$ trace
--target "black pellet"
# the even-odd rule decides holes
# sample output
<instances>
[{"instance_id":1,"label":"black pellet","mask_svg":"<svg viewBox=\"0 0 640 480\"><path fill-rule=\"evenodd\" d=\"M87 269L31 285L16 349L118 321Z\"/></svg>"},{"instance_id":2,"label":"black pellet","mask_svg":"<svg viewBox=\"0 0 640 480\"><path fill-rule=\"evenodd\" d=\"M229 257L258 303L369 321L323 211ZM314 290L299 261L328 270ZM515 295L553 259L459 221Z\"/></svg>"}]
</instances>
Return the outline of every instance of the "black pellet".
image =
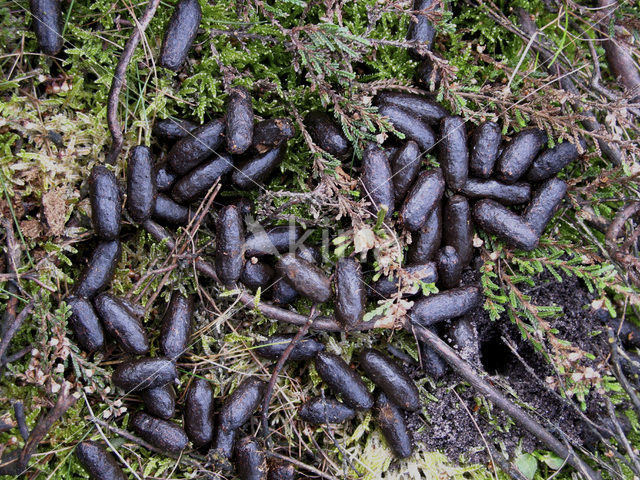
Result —
<instances>
[{"instance_id":1,"label":"black pellet","mask_svg":"<svg viewBox=\"0 0 640 480\"><path fill-rule=\"evenodd\" d=\"M139 394L145 405L146 410L152 415L159 418L167 420L173 417L175 413L175 393L172 385L166 383L166 385L144 390Z\"/></svg>"},{"instance_id":2,"label":"black pellet","mask_svg":"<svg viewBox=\"0 0 640 480\"><path fill-rule=\"evenodd\" d=\"M250 147L253 137L253 126L254 117L250 93L243 87L236 87L231 89L226 107L226 140L227 150L233 154L242 154Z\"/></svg>"},{"instance_id":3,"label":"black pellet","mask_svg":"<svg viewBox=\"0 0 640 480\"><path fill-rule=\"evenodd\" d=\"M212 446L212 450L214 451L223 458L228 459L232 458L237 434L237 429L228 430L222 427L218 427L214 433L214 440Z\"/></svg>"},{"instance_id":4,"label":"black pellet","mask_svg":"<svg viewBox=\"0 0 640 480\"><path fill-rule=\"evenodd\" d=\"M224 137L224 131L225 125L223 119L216 119L192 131L189 136L182 138L172 147L167 156L167 160L173 171L179 174L185 174L214 154L215 150L222 144Z\"/></svg>"},{"instance_id":5,"label":"black pellet","mask_svg":"<svg viewBox=\"0 0 640 480\"><path fill-rule=\"evenodd\" d=\"M536 157L528 171L526 177L529 181L538 182L545 180L557 174L566 166L578 158L579 154L577 146L566 140L541 153ZM581 139L582 146L585 147L584 140Z\"/></svg>"},{"instance_id":6,"label":"black pellet","mask_svg":"<svg viewBox=\"0 0 640 480\"><path fill-rule=\"evenodd\" d=\"M414 76L416 83L420 85L424 89L434 91L439 90L441 84L442 76L439 69L435 69L432 61L427 56L418 66Z\"/></svg>"},{"instance_id":7,"label":"black pellet","mask_svg":"<svg viewBox=\"0 0 640 480\"><path fill-rule=\"evenodd\" d=\"M295 335L293 334L276 334L261 342L256 345L256 353L261 356L273 360L278 360L281 356ZM313 338L302 338L293 348L288 358L288 361L302 361L311 359L320 351L324 350L324 345Z\"/></svg>"},{"instance_id":8,"label":"black pellet","mask_svg":"<svg viewBox=\"0 0 640 480\"><path fill-rule=\"evenodd\" d=\"M281 257L276 266L281 275L301 294L311 299L313 302L320 303L326 302L331 296L331 287L330 282L323 271L315 265L298 257L296 254L288 253Z\"/></svg>"},{"instance_id":9,"label":"black pellet","mask_svg":"<svg viewBox=\"0 0 640 480\"><path fill-rule=\"evenodd\" d=\"M91 217L95 234L102 240L113 240L117 238L120 232L121 218L121 202L122 200L115 175L105 167L97 164L92 170L89 180L90 188Z\"/></svg>"},{"instance_id":10,"label":"black pellet","mask_svg":"<svg viewBox=\"0 0 640 480\"><path fill-rule=\"evenodd\" d=\"M352 408L365 410L370 409L373 405L373 398L366 385L358 374L348 366L346 362L340 357L334 354L322 351L318 353L315 358L315 363L316 371L322 379L331 389L335 393L341 395L344 402Z\"/></svg>"},{"instance_id":11,"label":"black pellet","mask_svg":"<svg viewBox=\"0 0 640 480\"><path fill-rule=\"evenodd\" d=\"M435 380L442 378L448 372L448 365L436 351L425 343L421 342L419 343L420 349L420 358L422 367L425 372ZM434 327L428 327L433 331L434 331Z\"/></svg>"},{"instance_id":12,"label":"black pellet","mask_svg":"<svg viewBox=\"0 0 640 480\"><path fill-rule=\"evenodd\" d=\"M130 425L132 430L149 443L159 449L171 453L178 453L187 447L189 441L185 432L181 427L174 423L169 421L156 418L142 412L138 412L131 418Z\"/></svg>"},{"instance_id":13,"label":"black pellet","mask_svg":"<svg viewBox=\"0 0 640 480\"><path fill-rule=\"evenodd\" d=\"M289 140L295 136L295 131L293 123L289 118L277 118L275 119L269 119L261 121L254 125L252 145L251 150L257 153L264 153Z\"/></svg>"},{"instance_id":14,"label":"black pellet","mask_svg":"<svg viewBox=\"0 0 640 480\"><path fill-rule=\"evenodd\" d=\"M455 195L449 199L445 205L444 212L444 221L443 244L453 246L458 254L463 268L470 264L473 255L473 227L470 207L466 198L459 195Z\"/></svg>"},{"instance_id":15,"label":"black pellet","mask_svg":"<svg viewBox=\"0 0 640 480\"><path fill-rule=\"evenodd\" d=\"M538 244L539 239L539 235L519 216L500 204L492 200L480 200L474 207L473 213L474 219L478 226L488 233L495 235L510 245L523 250L528 251L535 249Z\"/></svg>"},{"instance_id":16,"label":"black pellet","mask_svg":"<svg viewBox=\"0 0 640 480\"><path fill-rule=\"evenodd\" d=\"M194 307L194 300L192 296L185 296L176 290L172 294L163 318L159 340L159 348L161 355L171 359L177 359L186 352L191 332Z\"/></svg>"},{"instance_id":17,"label":"black pellet","mask_svg":"<svg viewBox=\"0 0 640 480\"><path fill-rule=\"evenodd\" d=\"M426 15L417 13L411 18L407 34L407 40L411 42L417 42L421 44L422 49L427 50L431 50L435 33L435 28ZM421 11L429 9L434 0L413 0L413 11ZM427 58L427 54L416 47L410 47L409 51L412 56L417 59L422 59Z\"/></svg>"},{"instance_id":18,"label":"black pellet","mask_svg":"<svg viewBox=\"0 0 640 480\"><path fill-rule=\"evenodd\" d=\"M251 416L258 407L262 399L266 385L264 382L254 377L248 377L238 385L232 394L227 397L224 401L219 414L219 426L229 431L234 430L242 426Z\"/></svg>"},{"instance_id":19,"label":"black pellet","mask_svg":"<svg viewBox=\"0 0 640 480\"><path fill-rule=\"evenodd\" d=\"M187 435L195 447L198 448L208 445L212 442L214 433L214 421L213 417L214 405L214 397L213 390L209 382L202 378L194 378L187 392L185 400L184 417L184 429Z\"/></svg>"},{"instance_id":20,"label":"black pellet","mask_svg":"<svg viewBox=\"0 0 640 480\"><path fill-rule=\"evenodd\" d=\"M170 191L174 183L178 177L175 173L170 170L167 165L163 163L163 164L156 166L155 172L155 176L156 188L158 192L166 192Z\"/></svg>"},{"instance_id":21,"label":"black pellet","mask_svg":"<svg viewBox=\"0 0 640 480\"><path fill-rule=\"evenodd\" d=\"M468 178L469 164L469 156L467 147L465 121L459 116L449 116L442 119L440 126L440 130L438 146L439 160L447 186L454 190L460 190L464 185Z\"/></svg>"},{"instance_id":22,"label":"black pellet","mask_svg":"<svg viewBox=\"0 0 640 480\"><path fill-rule=\"evenodd\" d=\"M386 397L384 393L380 393L377 398L375 404L375 416L387 443L396 457L401 458L409 457L413 451L413 446L410 434L405 421L403 413L399 408Z\"/></svg>"},{"instance_id":23,"label":"black pellet","mask_svg":"<svg viewBox=\"0 0 640 480\"><path fill-rule=\"evenodd\" d=\"M63 45L62 28L63 24L61 10L61 2L58 0L30 0L30 7L34 31L40 48L45 55L55 56L61 51Z\"/></svg>"},{"instance_id":24,"label":"black pellet","mask_svg":"<svg viewBox=\"0 0 640 480\"><path fill-rule=\"evenodd\" d=\"M70 296L65 301L71 311L71 315L69 319L69 324L78 344L82 350L91 353L104 347L104 334L102 326L90 301L80 297Z\"/></svg>"},{"instance_id":25,"label":"black pellet","mask_svg":"<svg viewBox=\"0 0 640 480\"><path fill-rule=\"evenodd\" d=\"M440 246L442 235L442 209L439 201L429 216L424 226L416 232L412 232L412 242L409 246L408 253L408 262L415 264L422 264L428 262L434 258L436 252Z\"/></svg>"},{"instance_id":26,"label":"black pellet","mask_svg":"<svg viewBox=\"0 0 640 480\"><path fill-rule=\"evenodd\" d=\"M172 196L175 201L179 203L190 203L206 193L214 184L221 177L229 172L233 169L233 165L231 157L227 154L219 155L216 154L214 158L198 166L183 177L176 181L172 189Z\"/></svg>"},{"instance_id":27,"label":"black pellet","mask_svg":"<svg viewBox=\"0 0 640 480\"><path fill-rule=\"evenodd\" d=\"M298 415L303 421L316 425L325 424L335 424L342 423L355 417L356 411L343 403L331 398L314 397L304 403L300 408Z\"/></svg>"},{"instance_id":28,"label":"black pellet","mask_svg":"<svg viewBox=\"0 0 640 480\"><path fill-rule=\"evenodd\" d=\"M391 105L405 110L429 124L438 125L442 119L448 115L447 111L438 103L430 99L423 96L409 93L384 91L377 95L374 99L374 105L378 106Z\"/></svg>"},{"instance_id":29,"label":"black pellet","mask_svg":"<svg viewBox=\"0 0 640 480\"><path fill-rule=\"evenodd\" d=\"M245 254L247 258L254 257L259 257L267 255L278 255L279 253L294 252L298 242L301 238L303 233L302 229L296 226L286 225L288 226L279 226L266 230L261 229L248 235L245 242Z\"/></svg>"},{"instance_id":30,"label":"black pellet","mask_svg":"<svg viewBox=\"0 0 640 480\"><path fill-rule=\"evenodd\" d=\"M350 152L350 145L348 140L338 125L333 120L330 116L325 113L316 111L308 113L304 119L304 124L310 135L314 143L324 151L336 157L344 157Z\"/></svg>"},{"instance_id":31,"label":"black pellet","mask_svg":"<svg viewBox=\"0 0 640 480\"><path fill-rule=\"evenodd\" d=\"M435 143L435 135L429 124L420 117L409 111L391 104L383 103L378 108L378 113L383 116L387 117L395 129L404 134L407 139L414 140L418 145L423 153L430 151Z\"/></svg>"},{"instance_id":32,"label":"black pellet","mask_svg":"<svg viewBox=\"0 0 640 480\"><path fill-rule=\"evenodd\" d=\"M497 179L506 183L513 183L519 179L527 170L547 141L547 137L544 131L534 128L523 130L515 135L505 147L497 161L496 170Z\"/></svg>"},{"instance_id":33,"label":"black pellet","mask_svg":"<svg viewBox=\"0 0 640 480\"><path fill-rule=\"evenodd\" d=\"M426 327L442 321L458 317L466 314L474 308L480 305L483 297L479 288L475 286L467 286L449 290L428 296L415 302L410 312L410 320Z\"/></svg>"},{"instance_id":34,"label":"black pellet","mask_svg":"<svg viewBox=\"0 0 640 480\"><path fill-rule=\"evenodd\" d=\"M467 318L461 318L451 323L452 324L448 330L448 334L453 342L458 354L464 359L472 363L479 363L479 343L476 330Z\"/></svg>"},{"instance_id":35,"label":"black pellet","mask_svg":"<svg viewBox=\"0 0 640 480\"><path fill-rule=\"evenodd\" d=\"M395 404L405 410L416 411L420 409L421 405L419 392L414 382L396 362L390 358L374 349L366 349L359 355L359 364L366 374L386 395Z\"/></svg>"},{"instance_id":36,"label":"black pellet","mask_svg":"<svg viewBox=\"0 0 640 480\"><path fill-rule=\"evenodd\" d=\"M267 480L295 480L295 475L296 471L294 466L291 463L278 459L273 458L268 460L268 473Z\"/></svg>"},{"instance_id":37,"label":"black pellet","mask_svg":"<svg viewBox=\"0 0 640 480\"><path fill-rule=\"evenodd\" d=\"M419 148L416 142L410 140L391 157L393 187L396 204L400 204L404 199L407 192L416 178L420 169L421 164L421 160Z\"/></svg>"},{"instance_id":38,"label":"black pellet","mask_svg":"<svg viewBox=\"0 0 640 480\"><path fill-rule=\"evenodd\" d=\"M196 37L201 20L202 14L200 5L198 0L180 0L176 5L164 35L158 65L174 71L178 71L187 58L188 52L192 45Z\"/></svg>"},{"instance_id":39,"label":"black pellet","mask_svg":"<svg viewBox=\"0 0 640 480\"><path fill-rule=\"evenodd\" d=\"M152 217L160 223L175 226L183 226L187 225L190 219L191 212L189 207L179 204L169 197L161 193L156 196Z\"/></svg>"},{"instance_id":40,"label":"black pellet","mask_svg":"<svg viewBox=\"0 0 640 480\"><path fill-rule=\"evenodd\" d=\"M291 303L297 299L299 295L296 289L283 277L279 277L273 284L271 288L271 298L273 303L279 305L287 305Z\"/></svg>"},{"instance_id":41,"label":"black pellet","mask_svg":"<svg viewBox=\"0 0 640 480\"><path fill-rule=\"evenodd\" d=\"M451 246L446 246L437 252L436 261L438 273L438 285L444 289L450 289L458 286L461 280L462 264L455 248Z\"/></svg>"},{"instance_id":42,"label":"black pellet","mask_svg":"<svg viewBox=\"0 0 640 480\"><path fill-rule=\"evenodd\" d=\"M403 268L406 272L421 282L430 283L435 283L438 277L435 263L431 262L427 262L421 264L409 265ZM397 293L399 288L399 280L396 275L391 281L388 277L381 278L372 285L372 293L376 296L383 298L388 298ZM414 295L420 292L420 286L412 286L405 291L403 296L409 296Z\"/></svg>"},{"instance_id":43,"label":"black pellet","mask_svg":"<svg viewBox=\"0 0 640 480\"><path fill-rule=\"evenodd\" d=\"M244 264L244 253L243 249L245 240L243 221L238 208L234 205L224 207L220 212L216 224L216 247L215 264L216 272L220 281L226 285L230 285L239 280Z\"/></svg>"},{"instance_id":44,"label":"black pellet","mask_svg":"<svg viewBox=\"0 0 640 480\"><path fill-rule=\"evenodd\" d=\"M113 373L112 378L113 383L118 387L127 392L137 391L159 387L172 383L177 377L177 372L175 364L168 359L160 358L142 358L124 363L117 367Z\"/></svg>"},{"instance_id":45,"label":"black pellet","mask_svg":"<svg viewBox=\"0 0 640 480\"><path fill-rule=\"evenodd\" d=\"M264 453L254 438L249 436L243 438L238 441L235 447L235 464L238 477L242 480L266 480L267 476L267 465Z\"/></svg>"},{"instance_id":46,"label":"black pellet","mask_svg":"<svg viewBox=\"0 0 640 480\"><path fill-rule=\"evenodd\" d=\"M115 338L120 346L125 352L138 355L146 354L149 350L149 344L146 332L140 320L131 314L127 308L115 297L106 293L102 293L95 298L94 303L97 312L108 334Z\"/></svg>"},{"instance_id":47,"label":"black pellet","mask_svg":"<svg viewBox=\"0 0 640 480\"><path fill-rule=\"evenodd\" d=\"M528 183L520 182L512 184L505 184L492 179L481 179L469 178L460 191L467 197L473 199L489 198L497 201L505 205L514 205L528 202L531 196L531 188Z\"/></svg>"},{"instance_id":48,"label":"black pellet","mask_svg":"<svg viewBox=\"0 0 640 480\"><path fill-rule=\"evenodd\" d=\"M363 186L363 196L371 202L372 206L372 212L376 214L382 209L386 209L386 218L390 218L394 210L395 198L394 194L391 168L386 154L376 143L370 143L364 149L363 156L361 181Z\"/></svg>"},{"instance_id":49,"label":"black pellet","mask_svg":"<svg viewBox=\"0 0 640 480\"><path fill-rule=\"evenodd\" d=\"M189 120L176 118L168 118L166 119L155 121L152 131L154 135L162 140L169 141L175 141L185 137L199 126Z\"/></svg>"},{"instance_id":50,"label":"black pellet","mask_svg":"<svg viewBox=\"0 0 640 480\"><path fill-rule=\"evenodd\" d=\"M433 212L439 204L443 194L445 183L442 170L439 168L422 172L407 195L400 212L400 219L405 227L412 231L416 231L424 227Z\"/></svg>"},{"instance_id":51,"label":"black pellet","mask_svg":"<svg viewBox=\"0 0 640 480\"><path fill-rule=\"evenodd\" d=\"M366 303L366 293L362 276L362 271L359 262L352 258L342 258L337 261L336 267L334 284L336 297L335 304L335 316L342 326L348 329L355 326L361 322L364 315Z\"/></svg>"},{"instance_id":52,"label":"black pellet","mask_svg":"<svg viewBox=\"0 0 640 480\"><path fill-rule=\"evenodd\" d=\"M242 189L253 189L263 184L283 161L286 151L286 143L282 143L268 151L256 155L242 162L232 174L232 179L235 185Z\"/></svg>"},{"instance_id":53,"label":"black pellet","mask_svg":"<svg viewBox=\"0 0 640 480\"><path fill-rule=\"evenodd\" d=\"M240 282L250 289L255 291L259 288L265 289L269 284L275 273L271 266L259 260L255 257L253 257L245 262L240 278Z\"/></svg>"},{"instance_id":54,"label":"black pellet","mask_svg":"<svg viewBox=\"0 0 640 480\"><path fill-rule=\"evenodd\" d=\"M114 456L103 447L97 443L92 441L83 441L76 446L75 450L75 454L78 460L81 465L89 475L92 480L127 480L126 476L118 464Z\"/></svg>"},{"instance_id":55,"label":"black pellet","mask_svg":"<svg viewBox=\"0 0 640 480\"><path fill-rule=\"evenodd\" d=\"M151 150L145 146L136 146L131 152L127 168L127 209L133 220L140 223L148 219L151 215L153 211L157 191L156 189L154 165Z\"/></svg>"},{"instance_id":56,"label":"black pellet","mask_svg":"<svg viewBox=\"0 0 640 480\"><path fill-rule=\"evenodd\" d=\"M99 243L93 252L88 264L83 271L78 281L74 290L74 295L91 299L98 293L107 288L112 279L121 255L121 245L117 239L112 241Z\"/></svg>"},{"instance_id":57,"label":"black pellet","mask_svg":"<svg viewBox=\"0 0 640 480\"><path fill-rule=\"evenodd\" d=\"M562 180L555 178L551 178L543 183L535 193L530 203L527 207L523 215L523 219L539 237L543 232L555 213L567 191L567 184Z\"/></svg>"},{"instance_id":58,"label":"black pellet","mask_svg":"<svg viewBox=\"0 0 640 480\"><path fill-rule=\"evenodd\" d=\"M498 151L502 139L500 127L496 122L488 121L478 126L475 130L471 139L470 154L470 171L472 175L481 178L488 178L491 174L498 156Z\"/></svg>"}]
</instances>

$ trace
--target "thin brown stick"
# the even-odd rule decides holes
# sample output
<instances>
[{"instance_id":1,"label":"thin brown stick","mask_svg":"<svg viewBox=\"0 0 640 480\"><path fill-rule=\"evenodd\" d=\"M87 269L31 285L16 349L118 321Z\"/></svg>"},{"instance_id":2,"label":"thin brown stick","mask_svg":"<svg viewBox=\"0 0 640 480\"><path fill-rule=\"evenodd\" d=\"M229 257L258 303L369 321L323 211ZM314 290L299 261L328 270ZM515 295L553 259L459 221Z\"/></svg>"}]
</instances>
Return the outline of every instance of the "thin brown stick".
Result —
<instances>
[{"instance_id":1,"label":"thin brown stick","mask_svg":"<svg viewBox=\"0 0 640 480\"><path fill-rule=\"evenodd\" d=\"M120 94L125 82L125 74L134 52L141 39L143 33L154 16L161 0L150 0L145 11L133 31L119 59L117 64L107 102L107 120L112 139L112 144L107 156L106 162L114 165L121 151L124 140L122 128L118 119L118 107Z\"/></svg>"},{"instance_id":2,"label":"thin brown stick","mask_svg":"<svg viewBox=\"0 0 640 480\"><path fill-rule=\"evenodd\" d=\"M598 480L602 477L583 461L570 446L565 445L557 439L528 414L508 399L500 392L479 376L477 372L450 347L434 333L416 324L412 324L405 327L434 350L463 378L495 405L511 416L513 420L532 434L540 441L562 458L566 458L567 462L586 478L592 480Z\"/></svg>"},{"instance_id":3,"label":"thin brown stick","mask_svg":"<svg viewBox=\"0 0 640 480\"><path fill-rule=\"evenodd\" d=\"M605 237L608 247L615 246L617 237L618 239L621 235L621 230L628 219L640 211L640 202L635 201L629 203L617 213L614 219L609 226L606 233Z\"/></svg>"}]
</instances>

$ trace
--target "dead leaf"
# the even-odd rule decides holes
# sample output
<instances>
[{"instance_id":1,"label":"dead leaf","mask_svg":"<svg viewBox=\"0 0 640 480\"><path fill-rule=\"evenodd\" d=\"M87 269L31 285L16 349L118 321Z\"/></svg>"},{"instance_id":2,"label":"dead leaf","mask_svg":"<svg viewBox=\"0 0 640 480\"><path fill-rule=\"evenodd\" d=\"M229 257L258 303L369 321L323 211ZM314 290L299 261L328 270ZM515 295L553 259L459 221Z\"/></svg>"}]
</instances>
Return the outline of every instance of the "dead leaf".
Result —
<instances>
[{"instance_id":1,"label":"dead leaf","mask_svg":"<svg viewBox=\"0 0 640 480\"><path fill-rule=\"evenodd\" d=\"M42 200L45 218L50 229L50 233L55 236L63 235L66 216L66 197L64 194L62 189L54 189L44 193Z\"/></svg>"},{"instance_id":2,"label":"dead leaf","mask_svg":"<svg viewBox=\"0 0 640 480\"><path fill-rule=\"evenodd\" d=\"M38 220L32 219L31 220L27 220L20 222L20 229L23 235L24 235L28 238L33 239L38 238L43 232L43 226Z\"/></svg>"}]
</instances>

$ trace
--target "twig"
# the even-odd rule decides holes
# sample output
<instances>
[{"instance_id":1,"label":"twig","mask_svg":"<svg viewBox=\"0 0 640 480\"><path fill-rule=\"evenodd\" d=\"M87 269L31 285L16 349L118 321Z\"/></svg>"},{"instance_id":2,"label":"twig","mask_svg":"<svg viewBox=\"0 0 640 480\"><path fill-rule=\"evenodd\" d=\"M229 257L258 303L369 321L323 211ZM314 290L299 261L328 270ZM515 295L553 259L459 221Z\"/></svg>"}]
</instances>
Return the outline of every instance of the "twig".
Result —
<instances>
[{"instance_id":1,"label":"twig","mask_svg":"<svg viewBox=\"0 0 640 480\"><path fill-rule=\"evenodd\" d=\"M616 417L614 409L610 399L607 396L605 399L608 413L613 424L618 434L619 439L622 444L627 452L631 461L633 464L632 470L636 476L640 477L640 465L637 456L634 452L632 447L629 442L617 418Z\"/></svg>"},{"instance_id":2,"label":"twig","mask_svg":"<svg viewBox=\"0 0 640 480\"><path fill-rule=\"evenodd\" d=\"M316 305L314 304L311 308L307 321L299 330L284 350L277 362L263 397L261 419L262 427L262 434L266 441L269 442L269 429L268 420L269 406L275 385L281 370L288 359L291 353L302 337L307 333L313 322L316 316Z\"/></svg>"},{"instance_id":3,"label":"twig","mask_svg":"<svg viewBox=\"0 0 640 480\"><path fill-rule=\"evenodd\" d=\"M6 363L5 355L8 348L13 337L18 331L33 308L35 304L32 299L23 309L7 326L3 336L0 340L0 367Z\"/></svg>"},{"instance_id":4,"label":"twig","mask_svg":"<svg viewBox=\"0 0 640 480\"><path fill-rule=\"evenodd\" d=\"M598 480L602 477L583 461L570 446L565 445L557 439L528 414L508 399L486 381L480 377L468 363L459 357L457 353L434 333L416 324L412 324L405 327L432 348L462 377L494 404L512 417L514 421L527 430L558 455L563 458L567 458L567 462L575 468L586 478L592 480Z\"/></svg>"},{"instance_id":5,"label":"twig","mask_svg":"<svg viewBox=\"0 0 640 480\"><path fill-rule=\"evenodd\" d=\"M120 93L124 85L126 71L135 50L141 39L141 36L154 16L161 0L150 0L144 13L140 20L136 22L136 27L127 42L121 56L118 61L114 75L111 88L108 96L107 109L107 120L112 139L112 144L107 156L106 162L114 165L121 151L124 139L122 129L119 121L117 117Z\"/></svg>"},{"instance_id":6,"label":"twig","mask_svg":"<svg viewBox=\"0 0 640 480\"><path fill-rule=\"evenodd\" d=\"M26 423L26 420L23 402L19 400L13 403L14 415L21 435L24 441L27 441L30 434L28 427Z\"/></svg>"}]
</instances>

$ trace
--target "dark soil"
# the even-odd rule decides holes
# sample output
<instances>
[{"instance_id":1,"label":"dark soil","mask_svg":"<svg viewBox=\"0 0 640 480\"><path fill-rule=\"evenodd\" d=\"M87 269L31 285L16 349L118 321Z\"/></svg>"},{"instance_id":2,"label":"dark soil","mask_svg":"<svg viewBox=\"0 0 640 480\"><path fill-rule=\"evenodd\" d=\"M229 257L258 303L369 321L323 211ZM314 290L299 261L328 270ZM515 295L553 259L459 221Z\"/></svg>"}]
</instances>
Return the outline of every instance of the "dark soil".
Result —
<instances>
[{"instance_id":1,"label":"dark soil","mask_svg":"<svg viewBox=\"0 0 640 480\"><path fill-rule=\"evenodd\" d=\"M518 329L506 315L492 323L487 313L480 307L465 317L477 331L479 342L474 351L468 348L460 352L462 356L487 373L495 386L506 385L516 393L516 399L503 388L502 392L529 411L543 425L560 438L564 436L574 445L584 445L592 442L593 435L572 407L551 393L544 383L547 377L553 377L554 373L548 362L521 335ZM416 443L425 449L442 451L452 460L463 458L470 462L487 463L489 459L479 428L487 441L497 445L500 441L512 456L516 446L521 443L523 452L547 448L528 433L512 423L498 408L492 408L488 416L484 408L477 408L478 394L451 371L430 392L439 400L426 404L423 410L427 417L427 427L419 414L408 419L414 431L421 427L422 431L414 434ZM558 330L557 337L570 343L595 356L595 360L583 360L584 364L594 367L606 357L609 351L604 334L595 335L591 333L603 329L590 306L593 297L579 279L565 277L560 283L548 274L535 279L536 287L523 290L535 305L558 305L563 307L563 314L549 320L552 326ZM595 421L605 415L601 398L593 388L586 400L586 416ZM518 353L527 364L529 371L500 338L507 338L516 346ZM444 338L451 343L450 327L444 326ZM454 388L466 406L461 405L452 388Z\"/></svg>"}]
</instances>

